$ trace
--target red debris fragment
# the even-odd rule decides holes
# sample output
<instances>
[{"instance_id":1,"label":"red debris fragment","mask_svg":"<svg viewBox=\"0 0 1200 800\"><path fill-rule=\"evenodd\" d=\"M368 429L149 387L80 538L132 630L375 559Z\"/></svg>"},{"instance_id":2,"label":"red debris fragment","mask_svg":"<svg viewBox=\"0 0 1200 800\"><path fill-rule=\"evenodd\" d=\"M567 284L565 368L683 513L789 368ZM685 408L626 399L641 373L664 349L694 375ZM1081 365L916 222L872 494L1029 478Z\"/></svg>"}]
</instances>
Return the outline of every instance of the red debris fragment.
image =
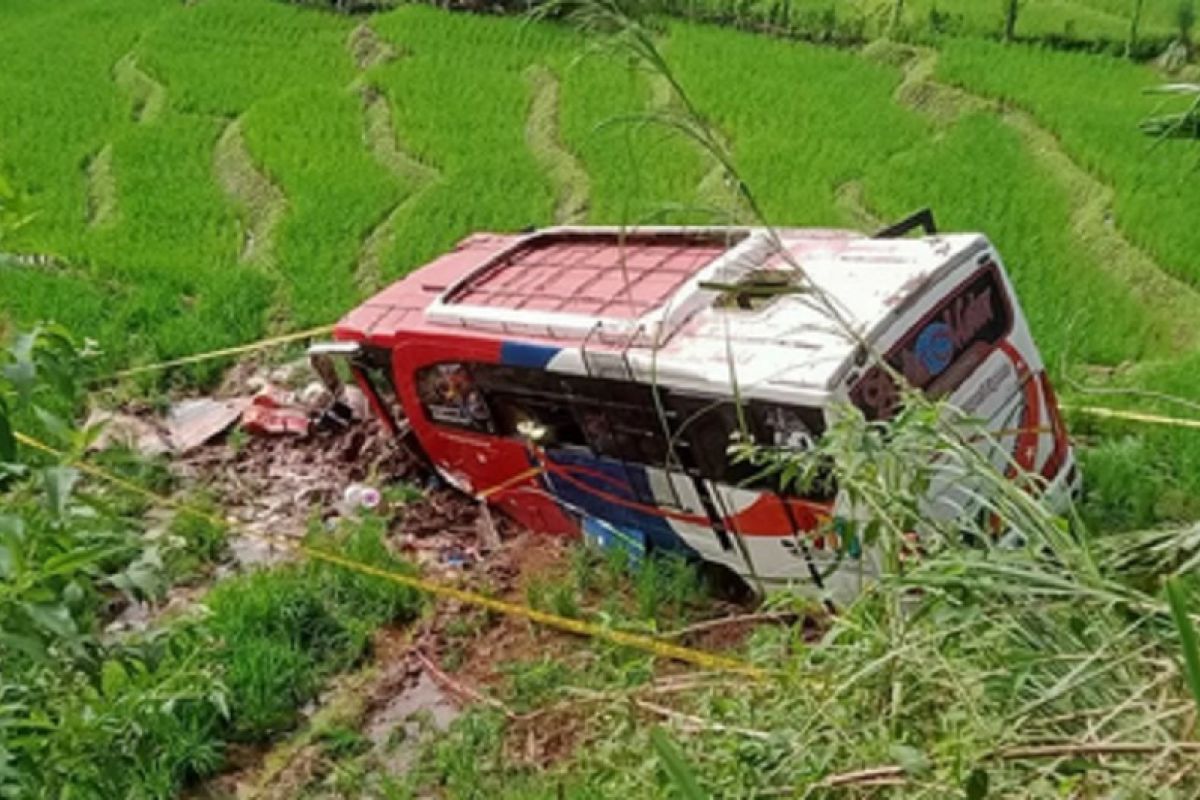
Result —
<instances>
[{"instance_id":1,"label":"red debris fragment","mask_svg":"<svg viewBox=\"0 0 1200 800\"><path fill-rule=\"evenodd\" d=\"M243 429L254 435L307 435L309 427L309 416L305 410L288 404L288 395L273 387L267 387L256 396L242 415L241 424Z\"/></svg>"}]
</instances>

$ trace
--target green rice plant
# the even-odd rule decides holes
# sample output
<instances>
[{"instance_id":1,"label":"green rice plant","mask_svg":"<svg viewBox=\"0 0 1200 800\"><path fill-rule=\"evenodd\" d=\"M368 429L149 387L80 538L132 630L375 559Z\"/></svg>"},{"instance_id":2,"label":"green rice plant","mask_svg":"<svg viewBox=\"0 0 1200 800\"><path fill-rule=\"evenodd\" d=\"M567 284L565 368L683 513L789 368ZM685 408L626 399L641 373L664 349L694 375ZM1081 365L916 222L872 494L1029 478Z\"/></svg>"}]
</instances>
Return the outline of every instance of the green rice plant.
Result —
<instances>
[{"instance_id":1,"label":"green rice plant","mask_svg":"<svg viewBox=\"0 0 1200 800\"><path fill-rule=\"evenodd\" d=\"M138 50L144 69L167 86L172 107L183 113L229 118L241 114L259 100L314 85L346 86L354 78L354 67L345 40L354 25L353 20L267 0L216 0L173 10L168 21L149 29Z\"/></svg>"},{"instance_id":2,"label":"green rice plant","mask_svg":"<svg viewBox=\"0 0 1200 800\"><path fill-rule=\"evenodd\" d=\"M286 287L284 305L293 324L301 327L330 322L360 299L354 271L361 244L371 229L403 196L402 188L383 171L362 145L363 123L360 99L339 86L324 83L296 88L258 103L245 117L245 132L249 151L289 198L286 215L278 229L275 260Z\"/></svg>"},{"instance_id":3,"label":"green rice plant","mask_svg":"<svg viewBox=\"0 0 1200 800\"><path fill-rule=\"evenodd\" d=\"M993 241L1011 277L1046 363L1055 371L1064 356L1086 363L1113 363L1155 355L1166 339L1152 309L1143 308L1130 298L1128 288L1082 252L1072 232L1067 195L1028 154L1017 134L989 115L975 114L962 119L940 140L901 154L889 163L871 165L866 182L868 199L891 218L927 204L935 210L943 230L981 230Z\"/></svg>"},{"instance_id":4,"label":"green rice plant","mask_svg":"<svg viewBox=\"0 0 1200 800\"><path fill-rule=\"evenodd\" d=\"M822 0L795 0L791 2L771 2L764 0L713 0L666 6L665 11L677 16L755 30L760 29L813 41L853 42L883 36L912 40L936 40L943 36L984 36L997 39L1004 37L1010 4L1005 0L929 0L826 2ZM1014 37L1069 47L1087 47L1120 55L1127 40L1134 7L1126 0L1046 0L1036 3L1020 3L1016 9ZM1171 2L1147 2L1140 27L1142 38L1164 43L1173 30Z\"/></svg>"},{"instance_id":5,"label":"green rice plant","mask_svg":"<svg viewBox=\"0 0 1200 800\"><path fill-rule=\"evenodd\" d=\"M869 165L887 162L892 156L917 143L929 130L919 117L893 104L891 95L900 77L895 70L865 62L849 53L796 43L782 42L714 28L674 26L664 49L682 85L706 112L712 125L731 140L731 154L746 182L753 186L766 219L781 225L841 226L847 221L835 202L835 191L843 184L861 176Z\"/></svg>"},{"instance_id":6,"label":"green rice plant","mask_svg":"<svg viewBox=\"0 0 1200 800\"><path fill-rule=\"evenodd\" d=\"M107 142L109 132L128 120L126 101L109 76L112 65L133 46L140 31L156 20L165 7L151 0L132 0L115 5L95 0L70 0L37 9L26 3L6 3L0 14L5 29L4 52L5 69L0 74L0 143L0 169L27 198L37 215L15 243L17 251L45 252L72 257L83 235L88 211L83 165Z\"/></svg>"},{"instance_id":7,"label":"green rice plant","mask_svg":"<svg viewBox=\"0 0 1200 800\"><path fill-rule=\"evenodd\" d=\"M601 224L724 221L718 209L707 208L699 191L705 176L705 165L699 152L680 136L648 122L647 115L668 110L659 106L670 99L644 73L619 60L597 52L570 60L561 69L561 134L564 144L579 157L589 176L588 219Z\"/></svg>"},{"instance_id":8,"label":"green rice plant","mask_svg":"<svg viewBox=\"0 0 1200 800\"><path fill-rule=\"evenodd\" d=\"M1099 56L1054 52L1027 47L1002 47L989 42L946 41L937 67L938 76L977 93L1009 101L1029 110L1041 124L1057 135L1073 158L1115 190L1115 221L1127 239L1148 251L1166 271L1193 285L1200 285L1200 230L1188 222L1190 213L1200 204L1200 188L1191 169L1194 149L1186 141L1172 140L1155 147L1139 132L1138 122L1153 112L1158 101L1142 91L1162 82L1149 68Z\"/></svg>"},{"instance_id":9,"label":"green rice plant","mask_svg":"<svg viewBox=\"0 0 1200 800\"><path fill-rule=\"evenodd\" d=\"M377 17L372 26L406 55L373 71L370 80L390 99L401 148L438 174L398 218L394 247L384 265L389 276L401 274L441 253L467 234L482 230L514 231L551 221L554 204L553 188L526 145L525 129L531 96L526 71L530 66L552 60L571 39L565 32L550 26L524 26L517 20L445 14L428 8L407 6ZM454 93L445 92L445 86L455 86Z\"/></svg>"}]
</instances>

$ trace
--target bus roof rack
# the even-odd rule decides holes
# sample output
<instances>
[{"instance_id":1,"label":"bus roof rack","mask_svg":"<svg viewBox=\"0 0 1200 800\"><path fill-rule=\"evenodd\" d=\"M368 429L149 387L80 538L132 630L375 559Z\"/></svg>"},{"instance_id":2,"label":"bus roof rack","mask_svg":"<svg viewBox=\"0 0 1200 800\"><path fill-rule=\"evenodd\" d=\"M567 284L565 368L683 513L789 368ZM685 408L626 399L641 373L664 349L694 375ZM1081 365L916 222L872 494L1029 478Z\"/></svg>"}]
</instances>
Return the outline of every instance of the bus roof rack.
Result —
<instances>
[{"instance_id":1,"label":"bus roof rack","mask_svg":"<svg viewBox=\"0 0 1200 800\"><path fill-rule=\"evenodd\" d=\"M900 238L918 227L922 227L926 235L933 235L937 233L936 224L933 213L929 207L925 207L884 228L872 235L873 239L881 239Z\"/></svg>"}]
</instances>

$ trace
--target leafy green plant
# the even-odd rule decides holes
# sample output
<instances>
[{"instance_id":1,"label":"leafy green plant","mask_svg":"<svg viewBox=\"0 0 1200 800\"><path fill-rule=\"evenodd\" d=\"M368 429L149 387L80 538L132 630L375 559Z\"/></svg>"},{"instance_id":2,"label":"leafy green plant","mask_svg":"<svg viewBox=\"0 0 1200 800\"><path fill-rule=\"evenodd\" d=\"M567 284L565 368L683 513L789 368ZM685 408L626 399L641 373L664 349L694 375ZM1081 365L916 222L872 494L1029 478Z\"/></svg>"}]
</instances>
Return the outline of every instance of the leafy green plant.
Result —
<instances>
[{"instance_id":1,"label":"leafy green plant","mask_svg":"<svg viewBox=\"0 0 1200 800\"><path fill-rule=\"evenodd\" d=\"M1200 636L1198 636L1196 626L1190 614L1185 594L1178 578L1166 582L1166 593L1176 631L1179 637L1184 663L1184 676L1198 710L1200 710Z\"/></svg>"},{"instance_id":2,"label":"leafy green plant","mask_svg":"<svg viewBox=\"0 0 1200 800\"><path fill-rule=\"evenodd\" d=\"M81 473L72 466L48 463L42 452L8 442L0 456L2 511L0 515L0 796L170 796L188 777L211 770L220 760L220 731L226 709L224 688L209 656L213 642L202 624L187 623L139 638L113 641L99 634L121 593L139 599L159 597L167 586L160 552L102 491L84 485ZM42 328L17 337L0 358L0 417L11 436L14 423L76 453L87 443L88 433L75 431L65 420L74 406L80 354L61 329Z\"/></svg>"}]
</instances>

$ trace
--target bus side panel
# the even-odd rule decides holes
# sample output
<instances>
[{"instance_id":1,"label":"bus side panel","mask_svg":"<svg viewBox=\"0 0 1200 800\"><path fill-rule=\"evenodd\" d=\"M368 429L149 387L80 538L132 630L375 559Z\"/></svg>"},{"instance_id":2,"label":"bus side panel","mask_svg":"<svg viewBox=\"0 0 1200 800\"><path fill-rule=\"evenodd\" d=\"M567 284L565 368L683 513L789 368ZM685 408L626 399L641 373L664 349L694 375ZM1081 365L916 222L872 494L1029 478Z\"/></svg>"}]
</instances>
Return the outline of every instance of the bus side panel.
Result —
<instances>
[{"instance_id":1,"label":"bus side panel","mask_svg":"<svg viewBox=\"0 0 1200 800\"><path fill-rule=\"evenodd\" d=\"M671 528L702 560L724 565L740 575L745 571L745 565L735 546L727 537L723 540L715 531L690 476L658 467L646 467L651 488L660 507L665 511L675 512L668 518Z\"/></svg>"},{"instance_id":2,"label":"bus side panel","mask_svg":"<svg viewBox=\"0 0 1200 800\"><path fill-rule=\"evenodd\" d=\"M550 450L543 455L549 468L546 479L556 498L571 512L580 516L596 518L620 530L644 539L654 549L694 555L673 529L668 519L654 504L654 497L645 468L573 450Z\"/></svg>"},{"instance_id":3,"label":"bus side panel","mask_svg":"<svg viewBox=\"0 0 1200 800\"><path fill-rule=\"evenodd\" d=\"M725 522L730 531L739 535L754 574L769 587L789 586L815 596L843 595L843 600L853 595L841 591L836 587L849 582L858 587L863 552L851 542L843 541L829 525L833 512L833 503L782 497L767 491L713 485L719 492L727 513Z\"/></svg>"}]
</instances>

